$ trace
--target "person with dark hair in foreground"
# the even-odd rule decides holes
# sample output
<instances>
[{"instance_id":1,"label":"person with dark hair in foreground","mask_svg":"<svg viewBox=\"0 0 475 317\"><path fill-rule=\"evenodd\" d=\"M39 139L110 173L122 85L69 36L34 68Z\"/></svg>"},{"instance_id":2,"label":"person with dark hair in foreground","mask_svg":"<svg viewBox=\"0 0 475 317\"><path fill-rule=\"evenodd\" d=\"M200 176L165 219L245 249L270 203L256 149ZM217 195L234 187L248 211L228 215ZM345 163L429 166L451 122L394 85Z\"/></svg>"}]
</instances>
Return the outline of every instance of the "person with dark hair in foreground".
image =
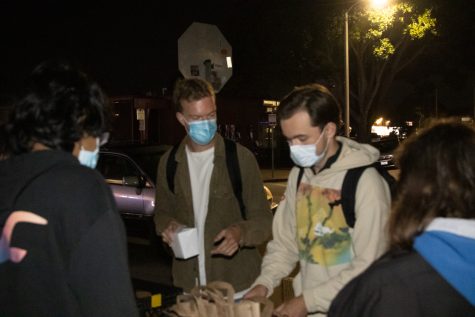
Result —
<instances>
[{"instance_id":1,"label":"person with dark hair in foreground","mask_svg":"<svg viewBox=\"0 0 475 317\"><path fill-rule=\"evenodd\" d=\"M2 233L0 241L0 316L138 316L128 268L125 230L110 190L99 173L94 170L98 156L99 146L107 141L106 124L106 98L99 86L69 64L51 61L39 65L30 76L24 92L16 103L9 120L0 130L0 229Z\"/></svg>"},{"instance_id":2,"label":"person with dark hair in foreground","mask_svg":"<svg viewBox=\"0 0 475 317\"><path fill-rule=\"evenodd\" d=\"M350 282L338 295L332 303L328 316L383 316L387 317L436 316L475 316L475 136L475 129L455 121L447 120L438 122L428 128L406 140L398 154L398 160L400 168L399 189L390 220L390 250L363 273Z\"/></svg>"}]
</instances>

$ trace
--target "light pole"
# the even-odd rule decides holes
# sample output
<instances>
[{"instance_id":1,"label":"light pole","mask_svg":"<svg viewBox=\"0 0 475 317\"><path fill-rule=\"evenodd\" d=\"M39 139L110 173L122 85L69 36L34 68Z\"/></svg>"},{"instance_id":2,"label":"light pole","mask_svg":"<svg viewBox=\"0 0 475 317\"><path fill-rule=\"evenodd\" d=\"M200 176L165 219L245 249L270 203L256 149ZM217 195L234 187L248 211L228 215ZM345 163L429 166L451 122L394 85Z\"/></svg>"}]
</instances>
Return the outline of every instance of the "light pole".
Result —
<instances>
[{"instance_id":1,"label":"light pole","mask_svg":"<svg viewBox=\"0 0 475 317\"><path fill-rule=\"evenodd\" d=\"M345 11L344 16L344 31L345 43L344 47L345 51L345 105L345 136L350 138L350 89L349 76L350 78L349 71L349 41L348 26L349 12L356 4L355 2L349 9Z\"/></svg>"},{"instance_id":2,"label":"light pole","mask_svg":"<svg viewBox=\"0 0 475 317\"><path fill-rule=\"evenodd\" d=\"M346 10L344 14L344 33L345 43L344 48L345 52L344 57L345 55L345 136L350 138L350 76L349 53L349 33L348 28L349 13L355 6L359 4L358 0ZM388 1L386 0L370 0L370 1L374 7L381 7L386 5Z\"/></svg>"}]
</instances>

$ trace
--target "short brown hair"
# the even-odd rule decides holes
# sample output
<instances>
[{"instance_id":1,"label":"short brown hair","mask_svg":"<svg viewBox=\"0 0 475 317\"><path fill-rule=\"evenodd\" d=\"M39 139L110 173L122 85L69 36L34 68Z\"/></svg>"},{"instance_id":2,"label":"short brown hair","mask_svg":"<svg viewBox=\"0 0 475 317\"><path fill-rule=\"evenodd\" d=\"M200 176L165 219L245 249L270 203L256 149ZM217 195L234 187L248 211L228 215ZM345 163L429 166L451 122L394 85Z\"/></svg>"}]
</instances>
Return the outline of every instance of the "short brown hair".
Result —
<instances>
[{"instance_id":1,"label":"short brown hair","mask_svg":"<svg viewBox=\"0 0 475 317\"><path fill-rule=\"evenodd\" d=\"M331 122L335 123L338 128L341 126L341 114L340 107L336 99L329 89L321 84L314 83L298 87L296 87L286 96L282 100L277 110L277 115L280 120L285 120L290 118L296 113L300 111L306 111L310 116L312 126L319 127L321 130L327 123Z\"/></svg>"},{"instance_id":2,"label":"short brown hair","mask_svg":"<svg viewBox=\"0 0 475 317\"><path fill-rule=\"evenodd\" d=\"M189 101L194 101L199 100L206 97L211 97L215 100L215 93L212 85L208 82L199 78L188 78L186 79L181 79L176 82L173 93L173 101L175 105L177 112L182 112L182 108L181 103L182 100Z\"/></svg>"},{"instance_id":3,"label":"short brown hair","mask_svg":"<svg viewBox=\"0 0 475 317\"><path fill-rule=\"evenodd\" d=\"M445 119L432 122L429 127L414 135L402 143L396 154L400 170L397 197L394 204L389 225L391 249L411 249L415 237L422 232L435 217L475 218L475 166L474 162L475 152L475 129L454 119Z\"/></svg>"}]
</instances>

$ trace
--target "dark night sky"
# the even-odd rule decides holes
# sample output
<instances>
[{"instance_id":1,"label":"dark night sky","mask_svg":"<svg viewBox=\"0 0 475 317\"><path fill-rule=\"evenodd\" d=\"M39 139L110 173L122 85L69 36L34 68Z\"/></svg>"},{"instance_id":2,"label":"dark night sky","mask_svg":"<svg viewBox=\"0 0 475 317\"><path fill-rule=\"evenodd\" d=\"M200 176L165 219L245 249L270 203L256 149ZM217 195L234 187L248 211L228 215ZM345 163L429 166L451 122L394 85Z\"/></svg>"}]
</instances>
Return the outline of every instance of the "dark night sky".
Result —
<instances>
[{"instance_id":1,"label":"dark night sky","mask_svg":"<svg viewBox=\"0 0 475 317\"><path fill-rule=\"evenodd\" d=\"M83 66L87 72L100 81L105 88L117 93L122 91L131 92L154 89L156 85L164 85L168 79L176 76L177 71L176 40L194 19L214 20L215 12L224 11L219 8L186 4L189 9L185 11L176 3L172 6L168 2L156 1L141 5L135 1L129 3L107 4L95 3L89 6L82 1L72 5L70 1L39 1L35 4L22 5L13 0L10 4L2 3L1 16L1 24L4 53L2 60L1 91L7 91L14 87L36 64L45 59L58 56L75 60Z\"/></svg>"},{"instance_id":2,"label":"dark night sky","mask_svg":"<svg viewBox=\"0 0 475 317\"><path fill-rule=\"evenodd\" d=\"M0 29L4 53L1 59L0 93L15 91L23 79L35 65L47 58L60 57L75 60L111 94L144 93L148 91L161 91L161 87L171 87L178 76L177 40L193 21L216 24L233 47L235 72L246 73L246 63L264 58L255 47L265 45L265 41L253 35L270 0L184 1L130 1L105 4L99 1L89 5L82 1L38 1L33 4L14 1L0 3ZM270 23L274 23L270 14L265 19ZM258 53L249 53L249 45ZM287 1L277 0L282 5Z\"/></svg>"},{"instance_id":3,"label":"dark night sky","mask_svg":"<svg viewBox=\"0 0 475 317\"><path fill-rule=\"evenodd\" d=\"M152 92L160 92L162 87L170 88L179 74L177 63L177 39L193 21L216 24L233 47L234 75L221 92L234 97L248 96L281 98L275 91L286 92L300 81L286 78L286 72L278 68L287 61L290 47L298 45L299 33L298 25L312 21L316 26L325 14L346 1L334 0L291 0L161 1L93 2L89 4L83 1L43 1L34 2L2 1L0 5L0 35L3 53L0 58L0 96L9 95L18 89L22 81L35 65L45 59L60 56L76 61L112 95ZM441 100L448 104L454 94L461 94L460 107L470 109L473 105L472 92L475 81L474 70L474 43L475 0L419 0L439 4L440 22L444 23L439 41L434 47L437 51L425 56L426 60L404 75L412 80L400 82L400 86L414 91L412 76L419 73L425 76L439 76L447 89L441 87ZM280 33L285 28L293 31Z\"/></svg>"}]
</instances>

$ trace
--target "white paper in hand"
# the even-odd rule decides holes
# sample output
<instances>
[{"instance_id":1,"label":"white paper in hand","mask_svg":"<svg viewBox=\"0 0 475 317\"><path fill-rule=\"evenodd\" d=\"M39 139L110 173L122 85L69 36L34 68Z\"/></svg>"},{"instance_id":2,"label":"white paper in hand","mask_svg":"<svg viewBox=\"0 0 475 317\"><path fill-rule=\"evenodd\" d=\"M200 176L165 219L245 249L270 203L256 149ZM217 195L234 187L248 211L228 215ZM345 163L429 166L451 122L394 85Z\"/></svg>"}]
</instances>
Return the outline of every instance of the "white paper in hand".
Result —
<instances>
[{"instance_id":1,"label":"white paper in hand","mask_svg":"<svg viewBox=\"0 0 475 317\"><path fill-rule=\"evenodd\" d=\"M189 228L185 227L178 230L173 238L171 245L171 247L174 253L176 258L187 259L199 255L198 242L198 236L196 228Z\"/></svg>"}]
</instances>

